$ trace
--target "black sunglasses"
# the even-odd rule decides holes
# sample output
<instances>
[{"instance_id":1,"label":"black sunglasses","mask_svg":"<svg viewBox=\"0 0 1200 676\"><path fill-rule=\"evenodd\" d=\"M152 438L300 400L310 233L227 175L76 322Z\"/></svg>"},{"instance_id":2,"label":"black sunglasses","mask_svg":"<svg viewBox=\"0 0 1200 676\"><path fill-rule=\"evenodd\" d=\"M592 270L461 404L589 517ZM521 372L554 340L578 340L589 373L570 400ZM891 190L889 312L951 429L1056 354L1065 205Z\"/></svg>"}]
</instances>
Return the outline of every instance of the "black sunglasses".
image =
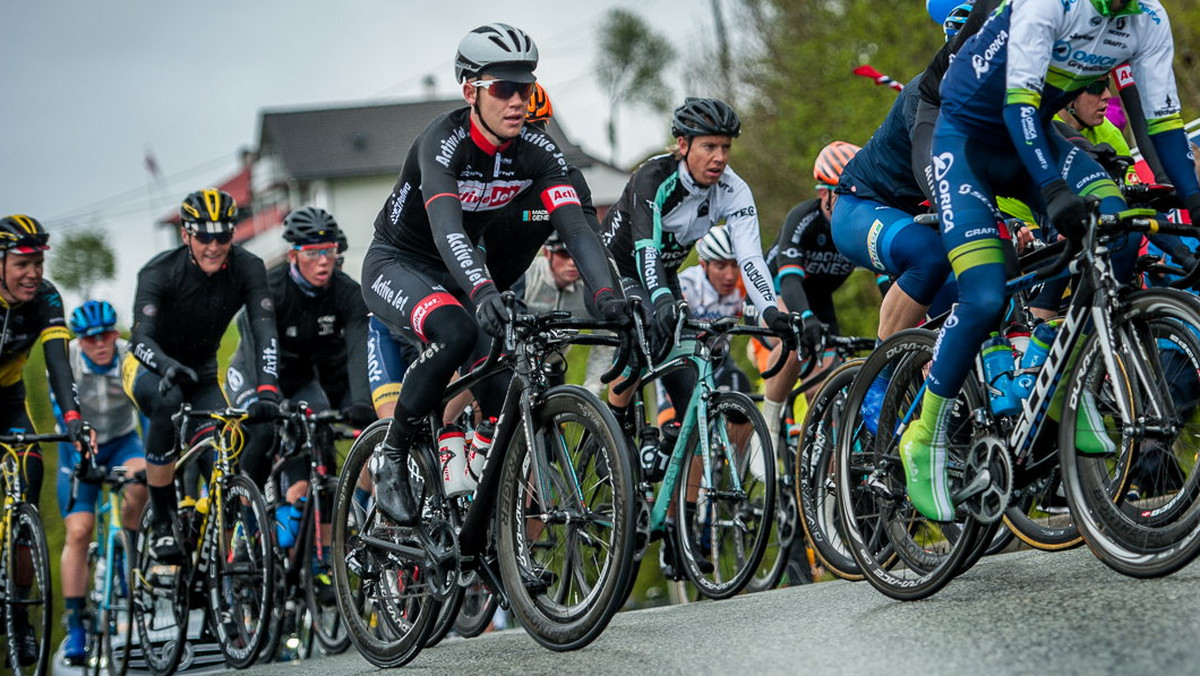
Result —
<instances>
[{"instance_id":1,"label":"black sunglasses","mask_svg":"<svg viewBox=\"0 0 1200 676\"><path fill-rule=\"evenodd\" d=\"M229 244L232 241L234 232L230 231L217 232L215 233L203 231L197 231L192 234L198 242L204 245L210 244L214 242L221 245Z\"/></svg>"},{"instance_id":2,"label":"black sunglasses","mask_svg":"<svg viewBox=\"0 0 1200 676\"><path fill-rule=\"evenodd\" d=\"M1105 77L1089 84L1083 88L1083 91L1089 94L1096 95L1100 95L1105 92L1108 88L1109 81L1107 77Z\"/></svg>"},{"instance_id":3,"label":"black sunglasses","mask_svg":"<svg viewBox=\"0 0 1200 676\"><path fill-rule=\"evenodd\" d=\"M519 94L523 100L529 99L535 87L534 83L520 83L504 80L479 80L471 82L471 86L487 88L494 97L502 99L509 99L515 94Z\"/></svg>"}]
</instances>

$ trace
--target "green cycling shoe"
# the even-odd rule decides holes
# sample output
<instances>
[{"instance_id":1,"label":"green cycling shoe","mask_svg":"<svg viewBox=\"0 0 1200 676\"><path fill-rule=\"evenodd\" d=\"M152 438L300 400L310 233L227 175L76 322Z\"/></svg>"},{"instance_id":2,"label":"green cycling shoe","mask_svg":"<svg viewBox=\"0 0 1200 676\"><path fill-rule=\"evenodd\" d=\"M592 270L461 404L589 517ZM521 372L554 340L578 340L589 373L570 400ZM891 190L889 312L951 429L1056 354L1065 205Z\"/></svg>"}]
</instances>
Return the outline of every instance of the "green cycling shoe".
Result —
<instances>
[{"instance_id":1,"label":"green cycling shoe","mask_svg":"<svg viewBox=\"0 0 1200 676\"><path fill-rule=\"evenodd\" d=\"M1117 446L1110 436L1104 418L1100 413L1096 403L1094 394L1090 392L1083 392L1080 396L1081 401L1077 409L1075 443L1077 452L1086 455L1104 455L1116 453Z\"/></svg>"},{"instance_id":2,"label":"green cycling shoe","mask_svg":"<svg viewBox=\"0 0 1200 676\"><path fill-rule=\"evenodd\" d=\"M926 390L922 403L923 407L922 414L910 424L901 437L899 453L904 468L908 497L918 512L927 518L936 521L950 521L954 519L955 511L949 488L945 431L936 429L939 425L944 427L949 416L948 400Z\"/></svg>"}]
</instances>

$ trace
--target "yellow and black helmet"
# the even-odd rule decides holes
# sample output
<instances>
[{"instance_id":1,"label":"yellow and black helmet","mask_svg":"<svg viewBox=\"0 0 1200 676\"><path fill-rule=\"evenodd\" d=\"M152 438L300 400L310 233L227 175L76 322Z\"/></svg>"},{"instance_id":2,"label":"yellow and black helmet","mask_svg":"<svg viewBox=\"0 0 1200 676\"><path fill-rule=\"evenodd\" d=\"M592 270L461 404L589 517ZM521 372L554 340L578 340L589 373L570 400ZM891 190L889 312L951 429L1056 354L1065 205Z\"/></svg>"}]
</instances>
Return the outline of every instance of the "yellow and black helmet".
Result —
<instances>
[{"instance_id":1,"label":"yellow and black helmet","mask_svg":"<svg viewBox=\"0 0 1200 676\"><path fill-rule=\"evenodd\" d=\"M553 115L553 108L547 93L544 88L540 83L535 83L534 89L527 104L527 108L526 121L530 123L540 123L545 122L551 119Z\"/></svg>"},{"instance_id":2,"label":"yellow and black helmet","mask_svg":"<svg viewBox=\"0 0 1200 676\"><path fill-rule=\"evenodd\" d=\"M29 216L21 214L15 214L4 217L0 222L0 252L10 252L18 254L29 254L50 249L48 244L49 234L37 220Z\"/></svg>"},{"instance_id":3,"label":"yellow and black helmet","mask_svg":"<svg viewBox=\"0 0 1200 676\"><path fill-rule=\"evenodd\" d=\"M180 208L180 215L184 227L193 232L202 232L217 233L231 231L238 220L238 209L236 201L229 194L214 188L210 188L193 192L184 199Z\"/></svg>"}]
</instances>

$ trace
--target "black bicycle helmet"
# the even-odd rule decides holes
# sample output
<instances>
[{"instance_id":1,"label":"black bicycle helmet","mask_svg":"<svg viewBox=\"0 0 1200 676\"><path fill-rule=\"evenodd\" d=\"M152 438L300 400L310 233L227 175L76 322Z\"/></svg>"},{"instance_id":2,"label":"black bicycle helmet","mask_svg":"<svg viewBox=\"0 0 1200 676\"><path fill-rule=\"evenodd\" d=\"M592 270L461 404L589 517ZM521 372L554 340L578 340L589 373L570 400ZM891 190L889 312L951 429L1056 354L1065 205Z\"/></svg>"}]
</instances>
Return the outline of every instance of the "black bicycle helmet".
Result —
<instances>
[{"instance_id":1,"label":"black bicycle helmet","mask_svg":"<svg viewBox=\"0 0 1200 676\"><path fill-rule=\"evenodd\" d=\"M39 221L29 216L21 214L13 214L0 219L0 252L11 252L17 254L30 254L51 249L48 244L49 234Z\"/></svg>"},{"instance_id":2,"label":"black bicycle helmet","mask_svg":"<svg viewBox=\"0 0 1200 676\"><path fill-rule=\"evenodd\" d=\"M711 135L737 137L740 133L741 122L738 116L730 106L724 102L716 99L711 99L688 97L682 105L674 110L671 131L673 137L690 137Z\"/></svg>"},{"instance_id":3,"label":"black bicycle helmet","mask_svg":"<svg viewBox=\"0 0 1200 676\"><path fill-rule=\"evenodd\" d=\"M309 206L294 210L287 215L283 222L283 238L292 245L300 246L305 245L339 241L340 228L333 216L323 209Z\"/></svg>"},{"instance_id":4,"label":"black bicycle helmet","mask_svg":"<svg viewBox=\"0 0 1200 676\"><path fill-rule=\"evenodd\" d=\"M538 50L532 39L523 31L504 23L493 23L474 29L461 40L457 51L454 65L456 81L461 82L478 77L485 72L499 79L523 83L533 83L537 78L532 74L538 63Z\"/></svg>"},{"instance_id":5,"label":"black bicycle helmet","mask_svg":"<svg viewBox=\"0 0 1200 676\"><path fill-rule=\"evenodd\" d=\"M181 220L185 228L193 232L201 231L212 233L232 231L238 219L238 207L233 197L226 192L213 188L191 192L181 204L180 211Z\"/></svg>"}]
</instances>

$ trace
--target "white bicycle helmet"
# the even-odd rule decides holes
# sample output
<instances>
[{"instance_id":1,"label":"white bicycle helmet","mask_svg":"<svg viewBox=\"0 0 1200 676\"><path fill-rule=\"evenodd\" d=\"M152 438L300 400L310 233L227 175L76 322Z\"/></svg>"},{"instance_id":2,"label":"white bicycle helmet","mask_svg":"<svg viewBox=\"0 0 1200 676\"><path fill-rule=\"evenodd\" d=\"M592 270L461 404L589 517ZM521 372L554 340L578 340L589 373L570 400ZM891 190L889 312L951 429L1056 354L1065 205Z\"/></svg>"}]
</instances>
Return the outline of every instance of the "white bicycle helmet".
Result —
<instances>
[{"instance_id":1,"label":"white bicycle helmet","mask_svg":"<svg viewBox=\"0 0 1200 676\"><path fill-rule=\"evenodd\" d=\"M726 227L718 226L710 229L706 235L700 239L697 245L697 252L700 259L704 261L725 260L737 260L733 251L731 239Z\"/></svg>"},{"instance_id":2,"label":"white bicycle helmet","mask_svg":"<svg viewBox=\"0 0 1200 676\"><path fill-rule=\"evenodd\" d=\"M522 83L530 83L536 80L533 71L537 67L539 55L535 43L524 31L503 23L493 23L474 29L461 40L455 58L455 77L459 83L479 76L485 71L499 79Z\"/></svg>"}]
</instances>

